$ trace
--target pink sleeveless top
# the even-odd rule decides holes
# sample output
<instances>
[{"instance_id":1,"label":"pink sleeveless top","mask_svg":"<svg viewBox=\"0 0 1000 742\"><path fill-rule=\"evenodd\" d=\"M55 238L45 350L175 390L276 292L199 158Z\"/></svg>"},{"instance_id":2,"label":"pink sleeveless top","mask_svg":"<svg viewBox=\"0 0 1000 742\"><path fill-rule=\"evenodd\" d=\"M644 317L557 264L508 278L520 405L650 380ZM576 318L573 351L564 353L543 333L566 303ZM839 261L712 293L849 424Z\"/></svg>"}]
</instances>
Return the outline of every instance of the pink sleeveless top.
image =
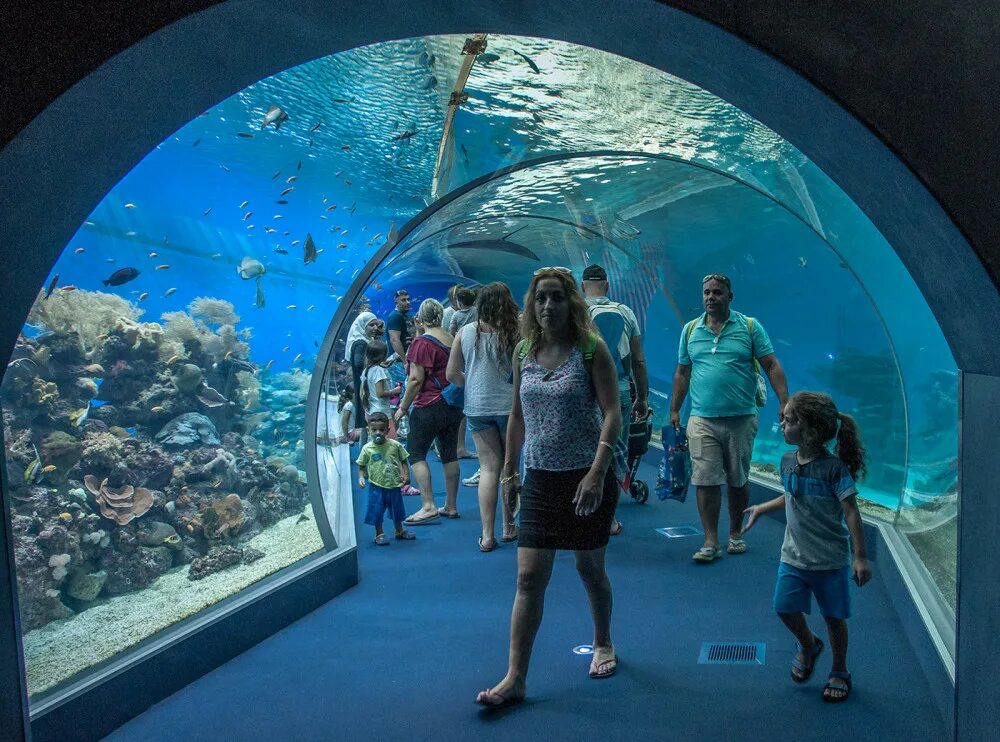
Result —
<instances>
[{"instance_id":1,"label":"pink sleeveless top","mask_svg":"<svg viewBox=\"0 0 1000 742\"><path fill-rule=\"evenodd\" d=\"M561 471L588 468L592 465L600 437L603 419L580 348L574 348L561 366L551 371L537 363L532 355L525 357L520 378L520 397L525 427L524 457L527 469Z\"/></svg>"}]
</instances>

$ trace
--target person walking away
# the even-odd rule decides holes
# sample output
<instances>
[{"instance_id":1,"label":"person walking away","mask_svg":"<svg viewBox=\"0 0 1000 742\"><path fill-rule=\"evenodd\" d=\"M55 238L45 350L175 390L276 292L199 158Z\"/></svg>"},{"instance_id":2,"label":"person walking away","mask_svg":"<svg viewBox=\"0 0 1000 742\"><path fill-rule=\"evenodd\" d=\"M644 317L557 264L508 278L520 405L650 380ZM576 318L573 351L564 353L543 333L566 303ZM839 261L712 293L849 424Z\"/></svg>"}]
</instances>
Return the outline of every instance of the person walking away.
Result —
<instances>
[{"instance_id":1,"label":"person walking away","mask_svg":"<svg viewBox=\"0 0 1000 742\"><path fill-rule=\"evenodd\" d=\"M807 682L825 645L811 632L806 619L814 595L826 623L832 654L832 669L822 692L824 702L844 702L852 690L852 679L846 663L850 609L849 576L860 588L870 580L872 572L867 556L862 519L858 510L856 484L866 473L865 452L857 425L851 415L841 414L830 396L815 392L796 392L787 403L782 426L785 441L799 448L783 455L780 470L785 493L769 502L748 508L744 532L750 530L761 515L784 508L786 525L773 601L775 611L800 644L790 675L795 683ZM835 453L831 454L827 444L836 439Z\"/></svg>"},{"instance_id":2,"label":"person walking away","mask_svg":"<svg viewBox=\"0 0 1000 742\"><path fill-rule=\"evenodd\" d=\"M407 465L408 454L405 447L397 441L387 438L389 418L383 413L377 412L371 415L368 422L370 440L364 445L356 462L359 468L358 486L362 489L371 484L364 523L375 527L374 544L381 546L389 545L390 541L383 531L383 520L387 511L395 524L395 539L400 540L412 540L416 537L404 527L405 512L400 487L409 483L409 471Z\"/></svg>"},{"instance_id":3,"label":"person walking away","mask_svg":"<svg viewBox=\"0 0 1000 742\"><path fill-rule=\"evenodd\" d=\"M465 326L476 321L477 317L477 311L475 305L477 293L471 289L463 286L456 286L454 293L454 298L457 308L448 323L442 326L453 336L457 338L460 331ZM463 415L459 428L457 446L459 459L478 458L478 453L469 451L466 445L466 433L467 427L466 416ZM474 474L463 480L463 484L470 486L478 486L480 470L477 470Z\"/></svg>"},{"instance_id":4,"label":"person walking away","mask_svg":"<svg viewBox=\"0 0 1000 742\"><path fill-rule=\"evenodd\" d=\"M748 480L754 439L758 428L758 375L756 362L762 368L779 399L779 421L788 398L786 377L764 328L759 321L731 309L733 295L730 279L722 274L709 274L702 279L703 316L687 323L681 334L670 408L670 424L680 429L680 409L689 391L691 396L691 412L686 431L692 462L692 483L696 486L698 510L705 535L703 546L692 556L696 562L709 563L722 556L718 535L722 483L728 483L729 537L726 551L730 554L743 554L748 548L741 534L742 515L748 504L749 491Z\"/></svg>"},{"instance_id":5,"label":"person walking away","mask_svg":"<svg viewBox=\"0 0 1000 742\"><path fill-rule=\"evenodd\" d=\"M447 369L448 382L464 387L465 413L479 454L480 470L476 475L482 531L478 546L482 552L491 552L496 546L495 525L500 469L503 462L507 424L512 405L513 395L511 358L520 336L518 324L518 307L506 285L497 281L480 289L476 299L477 319L461 328L452 346ZM517 538L513 512L508 500L502 503L503 526L502 541L512 541Z\"/></svg>"},{"instance_id":6,"label":"person walking away","mask_svg":"<svg viewBox=\"0 0 1000 742\"><path fill-rule=\"evenodd\" d=\"M611 635L612 588L605 569L605 552L619 490L611 467L614 443L620 433L621 417L616 375L610 352L588 318L587 307L568 268L543 268L535 272L526 297L521 342L512 358L514 397L508 424L502 482L508 502L521 498L517 590L512 611L507 674L492 688L479 692L475 701L493 709L523 700L526 693L526 677L534 640L542 618L544 598L557 549L574 550L577 570L586 589L594 626L593 655L588 675L595 680L613 676L618 662ZM518 462L523 447L526 471L523 487L518 486Z\"/></svg>"},{"instance_id":7,"label":"person walking away","mask_svg":"<svg viewBox=\"0 0 1000 742\"><path fill-rule=\"evenodd\" d=\"M420 306L418 317L425 333L412 340L407 356L409 374L399 409L394 413L397 424L409 414L410 428L408 443L411 465L421 493L422 507L405 521L407 525L423 525L438 521L439 517L458 518L457 497L460 470L457 458L457 432L461 411L447 402L441 394L446 384L446 370L453 338L439 326L443 316L443 306L435 299L426 299ZM435 504L430 470L426 462L426 454L435 439L444 471L446 487L445 507L438 509ZM412 414L408 409L412 402Z\"/></svg>"},{"instance_id":8,"label":"person walking away","mask_svg":"<svg viewBox=\"0 0 1000 742\"><path fill-rule=\"evenodd\" d=\"M607 273L601 265L593 264L585 269L582 276L582 291L588 306L589 314L611 353L617 375L623 424L621 434L615 444L615 466L618 478L623 481L627 475L629 422L633 420L643 420L649 415L648 400L648 378L639 325L633 310L623 303L611 301L608 297L609 285ZM619 535L623 528L621 522L614 518L611 527L611 535Z\"/></svg>"}]
</instances>

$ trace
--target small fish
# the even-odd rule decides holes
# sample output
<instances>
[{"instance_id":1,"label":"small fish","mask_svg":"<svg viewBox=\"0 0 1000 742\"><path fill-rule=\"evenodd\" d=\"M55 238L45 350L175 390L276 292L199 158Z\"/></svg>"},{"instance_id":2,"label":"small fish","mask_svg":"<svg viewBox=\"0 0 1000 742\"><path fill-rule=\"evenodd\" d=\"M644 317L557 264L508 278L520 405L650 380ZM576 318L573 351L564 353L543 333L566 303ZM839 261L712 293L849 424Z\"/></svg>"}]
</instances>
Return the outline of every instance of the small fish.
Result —
<instances>
[{"instance_id":1,"label":"small fish","mask_svg":"<svg viewBox=\"0 0 1000 742\"><path fill-rule=\"evenodd\" d=\"M85 252L85 248L81 247L77 247L75 251L75 254L81 254Z\"/></svg>"},{"instance_id":2,"label":"small fish","mask_svg":"<svg viewBox=\"0 0 1000 742\"><path fill-rule=\"evenodd\" d=\"M136 235L138 233L137 232L133 230L131 231L127 231L126 234L127 237L131 237Z\"/></svg>"},{"instance_id":3,"label":"small fish","mask_svg":"<svg viewBox=\"0 0 1000 742\"><path fill-rule=\"evenodd\" d=\"M113 258L107 258L106 257L105 262L110 263L115 263L117 259Z\"/></svg>"},{"instance_id":4,"label":"small fish","mask_svg":"<svg viewBox=\"0 0 1000 742\"><path fill-rule=\"evenodd\" d=\"M277 204L282 205L286 205L290 202L284 199L279 199L274 202Z\"/></svg>"},{"instance_id":5,"label":"small fish","mask_svg":"<svg viewBox=\"0 0 1000 742\"><path fill-rule=\"evenodd\" d=\"M310 233L308 232L304 246L304 253L303 260L304 264L309 264L315 262L317 255L317 251L316 246Z\"/></svg>"},{"instance_id":6,"label":"small fish","mask_svg":"<svg viewBox=\"0 0 1000 742\"><path fill-rule=\"evenodd\" d=\"M303 354L299 353L294 358L292 363L296 363L302 360L303 356Z\"/></svg>"},{"instance_id":7,"label":"small fish","mask_svg":"<svg viewBox=\"0 0 1000 742\"><path fill-rule=\"evenodd\" d=\"M296 189L295 188L294 185L290 187L285 189L280 193L280 197L284 197Z\"/></svg>"},{"instance_id":8,"label":"small fish","mask_svg":"<svg viewBox=\"0 0 1000 742\"><path fill-rule=\"evenodd\" d=\"M243 221L247 221L248 219L252 217L253 213L251 210L244 215L243 220Z\"/></svg>"},{"instance_id":9,"label":"small fish","mask_svg":"<svg viewBox=\"0 0 1000 742\"><path fill-rule=\"evenodd\" d=\"M41 469L42 473L49 473L53 472L57 470L57 466L53 464L50 464L45 466Z\"/></svg>"},{"instance_id":10,"label":"small fish","mask_svg":"<svg viewBox=\"0 0 1000 742\"><path fill-rule=\"evenodd\" d=\"M105 369L99 364L89 364L82 369L87 373L98 376L103 376L105 373Z\"/></svg>"},{"instance_id":11,"label":"small fish","mask_svg":"<svg viewBox=\"0 0 1000 742\"><path fill-rule=\"evenodd\" d=\"M84 408L81 408L70 413L69 417L70 421L78 427L82 427L88 417L90 409L90 405Z\"/></svg>"},{"instance_id":12,"label":"small fish","mask_svg":"<svg viewBox=\"0 0 1000 742\"><path fill-rule=\"evenodd\" d=\"M211 484L211 488L216 489L222 486L224 479L220 476L214 479Z\"/></svg>"},{"instance_id":13,"label":"small fish","mask_svg":"<svg viewBox=\"0 0 1000 742\"><path fill-rule=\"evenodd\" d=\"M271 179L272 180L276 179L280 174L280 170L277 170L273 175Z\"/></svg>"},{"instance_id":14,"label":"small fish","mask_svg":"<svg viewBox=\"0 0 1000 742\"><path fill-rule=\"evenodd\" d=\"M321 127L322 123L321 121L316 123L309 129L309 133L312 133L316 131Z\"/></svg>"},{"instance_id":15,"label":"small fish","mask_svg":"<svg viewBox=\"0 0 1000 742\"><path fill-rule=\"evenodd\" d=\"M285 255L290 254L288 250L279 246L280 247L276 247L274 251L279 254Z\"/></svg>"},{"instance_id":16,"label":"small fish","mask_svg":"<svg viewBox=\"0 0 1000 742\"><path fill-rule=\"evenodd\" d=\"M348 179L345 179L344 181L345 185L349 186L352 185L352 181Z\"/></svg>"},{"instance_id":17,"label":"small fish","mask_svg":"<svg viewBox=\"0 0 1000 742\"><path fill-rule=\"evenodd\" d=\"M514 50L514 53L521 57L529 66L535 74L540 74L540 70L533 60L532 61L529 57L522 53Z\"/></svg>"},{"instance_id":18,"label":"small fish","mask_svg":"<svg viewBox=\"0 0 1000 742\"><path fill-rule=\"evenodd\" d=\"M264 367L263 367L265 371L270 369L274 362L274 359L270 359L265 365Z\"/></svg>"},{"instance_id":19,"label":"small fish","mask_svg":"<svg viewBox=\"0 0 1000 742\"><path fill-rule=\"evenodd\" d=\"M300 241L298 240L292 240L290 244L293 246L300 244Z\"/></svg>"},{"instance_id":20,"label":"small fish","mask_svg":"<svg viewBox=\"0 0 1000 742\"><path fill-rule=\"evenodd\" d=\"M237 135L238 137L246 139L250 139L254 138L254 134L253 133L243 132L238 132Z\"/></svg>"},{"instance_id":21,"label":"small fish","mask_svg":"<svg viewBox=\"0 0 1000 742\"><path fill-rule=\"evenodd\" d=\"M210 259L217 259L223 256L222 255L221 253L215 253L210 256Z\"/></svg>"},{"instance_id":22,"label":"small fish","mask_svg":"<svg viewBox=\"0 0 1000 742\"><path fill-rule=\"evenodd\" d=\"M354 102L354 98L349 99L339 98L331 98L331 102L342 104L350 103Z\"/></svg>"},{"instance_id":23,"label":"small fish","mask_svg":"<svg viewBox=\"0 0 1000 742\"><path fill-rule=\"evenodd\" d=\"M162 264L155 267L155 270L159 271L162 270L166 270L170 269L170 265L168 264Z\"/></svg>"},{"instance_id":24,"label":"small fish","mask_svg":"<svg viewBox=\"0 0 1000 742\"><path fill-rule=\"evenodd\" d=\"M198 138L192 143L192 147L196 147L200 144L201 140L202 139Z\"/></svg>"},{"instance_id":25,"label":"small fish","mask_svg":"<svg viewBox=\"0 0 1000 742\"><path fill-rule=\"evenodd\" d=\"M379 232L373 235L371 239L372 241L376 240L383 235L381 234L383 233Z\"/></svg>"},{"instance_id":26,"label":"small fish","mask_svg":"<svg viewBox=\"0 0 1000 742\"><path fill-rule=\"evenodd\" d=\"M147 299L149 295L148 292L144 292L139 295L138 299L139 303Z\"/></svg>"},{"instance_id":27,"label":"small fish","mask_svg":"<svg viewBox=\"0 0 1000 742\"><path fill-rule=\"evenodd\" d=\"M224 164L220 164L220 168L224 170L226 172L230 172L230 168Z\"/></svg>"},{"instance_id":28,"label":"small fish","mask_svg":"<svg viewBox=\"0 0 1000 742\"><path fill-rule=\"evenodd\" d=\"M154 258L158 256L158 253L156 252L150 252L148 255L149 258Z\"/></svg>"},{"instance_id":29,"label":"small fish","mask_svg":"<svg viewBox=\"0 0 1000 742\"><path fill-rule=\"evenodd\" d=\"M288 352L290 348L291 347L286 345L282 350L282 352Z\"/></svg>"},{"instance_id":30,"label":"small fish","mask_svg":"<svg viewBox=\"0 0 1000 742\"><path fill-rule=\"evenodd\" d=\"M273 123L276 130L280 129L281 124L288 120L288 114L278 106L272 105L268 110L262 121L261 128L262 129Z\"/></svg>"},{"instance_id":31,"label":"small fish","mask_svg":"<svg viewBox=\"0 0 1000 742\"><path fill-rule=\"evenodd\" d=\"M807 259L801 256L798 259L798 261L799 267L804 268L808 267L807 266Z\"/></svg>"},{"instance_id":32,"label":"small fish","mask_svg":"<svg viewBox=\"0 0 1000 742\"><path fill-rule=\"evenodd\" d=\"M311 311L315 310L315 306L313 305L309 305L311 306L308 306L306 311Z\"/></svg>"},{"instance_id":33,"label":"small fish","mask_svg":"<svg viewBox=\"0 0 1000 742\"><path fill-rule=\"evenodd\" d=\"M355 215L354 214L356 210L356 202L354 202L350 208L346 209L344 209L353 215Z\"/></svg>"},{"instance_id":34,"label":"small fish","mask_svg":"<svg viewBox=\"0 0 1000 742\"><path fill-rule=\"evenodd\" d=\"M177 290L175 287L172 287L167 289L163 295L164 298L167 298L174 294Z\"/></svg>"},{"instance_id":35,"label":"small fish","mask_svg":"<svg viewBox=\"0 0 1000 742\"><path fill-rule=\"evenodd\" d=\"M291 305L287 305L286 309L293 310L297 308L298 307L294 304L289 304Z\"/></svg>"},{"instance_id":36,"label":"small fish","mask_svg":"<svg viewBox=\"0 0 1000 742\"><path fill-rule=\"evenodd\" d=\"M134 203L126 203L123 208L129 209L133 209L136 207Z\"/></svg>"},{"instance_id":37,"label":"small fish","mask_svg":"<svg viewBox=\"0 0 1000 742\"><path fill-rule=\"evenodd\" d=\"M59 278L59 274L55 274L48 285L46 291L44 299L47 299L51 295L55 288L58 282Z\"/></svg>"},{"instance_id":38,"label":"small fish","mask_svg":"<svg viewBox=\"0 0 1000 742\"><path fill-rule=\"evenodd\" d=\"M284 218L283 215L279 214L276 214L271 218L276 219L282 219ZM285 232L286 237L287 236L289 232Z\"/></svg>"},{"instance_id":39,"label":"small fish","mask_svg":"<svg viewBox=\"0 0 1000 742\"><path fill-rule=\"evenodd\" d=\"M244 200L239 206L240 209L242 209L246 207L249 203L249 200Z\"/></svg>"},{"instance_id":40,"label":"small fish","mask_svg":"<svg viewBox=\"0 0 1000 742\"><path fill-rule=\"evenodd\" d=\"M296 169L300 171L302 166L302 162L300 159L297 164L297 168ZM312 145L312 140L310 140L310 148Z\"/></svg>"},{"instance_id":41,"label":"small fish","mask_svg":"<svg viewBox=\"0 0 1000 742\"><path fill-rule=\"evenodd\" d=\"M294 182L298 179L298 175L293 175L286 179L286 184L290 184Z\"/></svg>"},{"instance_id":42,"label":"small fish","mask_svg":"<svg viewBox=\"0 0 1000 742\"><path fill-rule=\"evenodd\" d=\"M342 151L350 151L351 149L350 145L346 145L346 144L341 146Z\"/></svg>"},{"instance_id":43,"label":"small fish","mask_svg":"<svg viewBox=\"0 0 1000 742\"><path fill-rule=\"evenodd\" d=\"M418 133L419 130L415 128L411 129L408 129L401 133L393 137L392 136L392 141L404 141L408 140Z\"/></svg>"},{"instance_id":44,"label":"small fish","mask_svg":"<svg viewBox=\"0 0 1000 742\"><path fill-rule=\"evenodd\" d=\"M135 279L140 275L140 271L133 267L125 267L114 272L109 278L102 280L103 286L119 286Z\"/></svg>"},{"instance_id":45,"label":"small fish","mask_svg":"<svg viewBox=\"0 0 1000 742\"><path fill-rule=\"evenodd\" d=\"M152 408L151 408L150 412L153 414L157 414L161 413L165 411L165 408L162 406L156 406Z\"/></svg>"},{"instance_id":46,"label":"small fish","mask_svg":"<svg viewBox=\"0 0 1000 742\"><path fill-rule=\"evenodd\" d=\"M212 207L209 207L209 208L203 211L203 216L207 216L211 213L212 209Z\"/></svg>"},{"instance_id":47,"label":"small fish","mask_svg":"<svg viewBox=\"0 0 1000 742\"><path fill-rule=\"evenodd\" d=\"M327 212L335 210L337 207L337 205L336 204L332 204L326 208L326 210Z\"/></svg>"},{"instance_id":48,"label":"small fish","mask_svg":"<svg viewBox=\"0 0 1000 742\"><path fill-rule=\"evenodd\" d=\"M259 278L256 283L255 302L255 308L264 308L266 304L265 296L263 291L261 282Z\"/></svg>"},{"instance_id":49,"label":"small fish","mask_svg":"<svg viewBox=\"0 0 1000 742\"><path fill-rule=\"evenodd\" d=\"M437 79L434 75L430 75L422 82L422 90L429 90L434 88L439 84Z\"/></svg>"},{"instance_id":50,"label":"small fish","mask_svg":"<svg viewBox=\"0 0 1000 742\"><path fill-rule=\"evenodd\" d=\"M338 250L339 249L345 249L349 246L345 243L341 243L337 245Z\"/></svg>"},{"instance_id":51,"label":"small fish","mask_svg":"<svg viewBox=\"0 0 1000 742\"><path fill-rule=\"evenodd\" d=\"M77 287L74 285L68 285L60 287L60 291L65 292L69 292L77 290Z\"/></svg>"}]
</instances>

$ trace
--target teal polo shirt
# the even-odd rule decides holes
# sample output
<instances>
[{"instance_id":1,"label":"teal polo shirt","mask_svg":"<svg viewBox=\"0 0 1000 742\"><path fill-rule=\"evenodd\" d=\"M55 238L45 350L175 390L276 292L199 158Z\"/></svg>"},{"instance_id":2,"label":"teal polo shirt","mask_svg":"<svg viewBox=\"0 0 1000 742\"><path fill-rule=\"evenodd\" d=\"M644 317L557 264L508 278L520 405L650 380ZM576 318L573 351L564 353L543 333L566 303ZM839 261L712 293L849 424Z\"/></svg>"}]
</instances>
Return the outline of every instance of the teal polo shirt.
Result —
<instances>
[{"instance_id":1,"label":"teal polo shirt","mask_svg":"<svg viewBox=\"0 0 1000 742\"><path fill-rule=\"evenodd\" d=\"M717 337L705 324L705 314L696 320L689 338L686 333L686 325L682 330L678 353L678 364L692 366L689 390L692 415L709 418L756 414L756 378L752 360L753 356L759 359L773 353L773 347L762 324L754 317L752 339L748 331L746 316L730 309L730 316Z\"/></svg>"}]
</instances>

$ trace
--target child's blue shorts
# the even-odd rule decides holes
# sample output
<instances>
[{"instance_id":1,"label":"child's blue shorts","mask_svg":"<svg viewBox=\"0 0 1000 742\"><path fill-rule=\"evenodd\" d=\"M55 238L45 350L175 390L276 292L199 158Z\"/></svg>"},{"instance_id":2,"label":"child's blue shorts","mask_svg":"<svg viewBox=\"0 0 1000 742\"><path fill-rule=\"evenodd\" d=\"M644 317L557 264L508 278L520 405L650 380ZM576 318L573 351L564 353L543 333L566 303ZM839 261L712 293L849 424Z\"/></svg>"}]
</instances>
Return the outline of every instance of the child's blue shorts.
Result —
<instances>
[{"instance_id":1,"label":"child's blue shorts","mask_svg":"<svg viewBox=\"0 0 1000 742\"><path fill-rule=\"evenodd\" d=\"M390 488L383 488L368 481L369 490L368 501L364 522L368 525L381 527L386 512L394 523L401 523L406 517L400 487Z\"/></svg>"},{"instance_id":2,"label":"child's blue shorts","mask_svg":"<svg viewBox=\"0 0 1000 742\"><path fill-rule=\"evenodd\" d=\"M847 619L851 616L849 588L850 568L846 566L840 569L824 570L807 570L801 569L780 561L773 599L773 608L780 613L811 613L811 596L815 595L821 614L827 618Z\"/></svg>"}]
</instances>

